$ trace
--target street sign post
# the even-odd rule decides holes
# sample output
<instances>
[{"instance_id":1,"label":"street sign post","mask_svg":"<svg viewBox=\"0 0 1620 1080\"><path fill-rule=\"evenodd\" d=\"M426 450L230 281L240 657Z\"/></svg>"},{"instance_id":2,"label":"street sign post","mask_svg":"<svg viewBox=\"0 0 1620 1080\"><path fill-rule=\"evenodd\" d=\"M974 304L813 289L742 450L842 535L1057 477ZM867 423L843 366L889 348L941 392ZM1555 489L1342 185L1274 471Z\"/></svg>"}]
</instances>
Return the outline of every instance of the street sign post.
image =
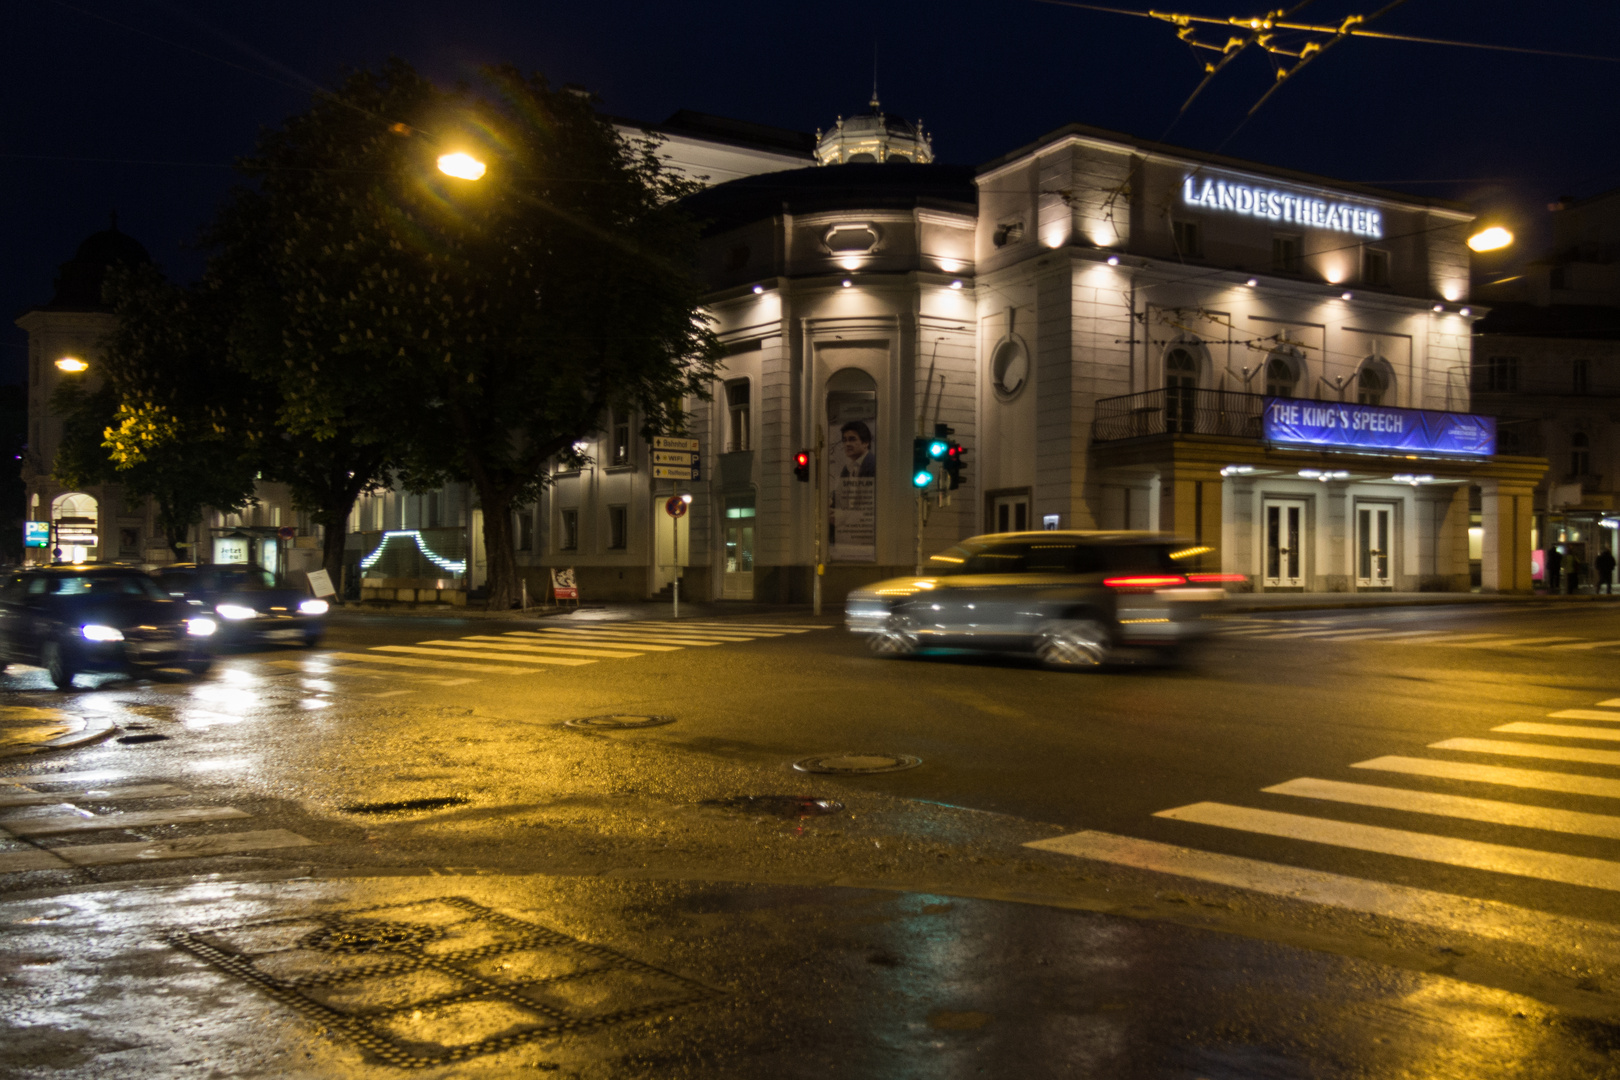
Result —
<instances>
[{"instance_id":1,"label":"street sign post","mask_svg":"<svg viewBox=\"0 0 1620 1080\"><path fill-rule=\"evenodd\" d=\"M661 436L655 436L653 440L653 479L685 480L692 481L701 479L699 444L698 439Z\"/></svg>"},{"instance_id":2,"label":"street sign post","mask_svg":"<svg viewBox=\"0 0 1620 1080\"><path fill-rule=\"evenodd\" d=\"M681 571L681 565L679 561L679 519L687 513L692 496L676 494L670 497L665 504L665 510L672 520L673 560L673 611L672 618L679 619L679 598Z\"/></svg>"}]
</instances>

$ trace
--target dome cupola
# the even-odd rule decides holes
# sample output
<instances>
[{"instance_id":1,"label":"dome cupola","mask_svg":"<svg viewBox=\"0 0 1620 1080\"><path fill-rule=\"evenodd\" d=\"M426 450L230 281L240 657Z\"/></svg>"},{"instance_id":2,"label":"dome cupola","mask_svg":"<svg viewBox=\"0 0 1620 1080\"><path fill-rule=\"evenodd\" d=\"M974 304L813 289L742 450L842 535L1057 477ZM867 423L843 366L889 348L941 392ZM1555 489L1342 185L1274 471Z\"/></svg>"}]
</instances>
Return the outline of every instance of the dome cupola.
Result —
<instances>
[{"instance_id":1,"label":"dome cupola","mask_svg":"<svg viewBox=\"0 0 1620 1080\"><path fill-rule=\"evenodd\" d=\"M931 137L925 132L920 120L914 123L883 113L875 89L869 104L870 112L848 118L838 117L835 127L825 132L817 131L816 159L819 165L862 163L908 163L927 164L933 161Z\"/></svg>"}]
</instances>

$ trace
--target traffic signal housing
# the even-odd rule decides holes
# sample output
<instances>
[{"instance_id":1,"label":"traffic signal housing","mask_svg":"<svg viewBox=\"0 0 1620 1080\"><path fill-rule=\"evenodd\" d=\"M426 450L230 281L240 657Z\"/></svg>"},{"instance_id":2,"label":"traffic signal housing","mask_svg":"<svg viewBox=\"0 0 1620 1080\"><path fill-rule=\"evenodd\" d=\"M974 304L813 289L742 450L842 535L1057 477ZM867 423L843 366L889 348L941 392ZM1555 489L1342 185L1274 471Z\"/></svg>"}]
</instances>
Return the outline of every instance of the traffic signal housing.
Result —
<instances>
[{"instance_id":1,"label":"traffic signal housing","mask_svg":"<svg viewBox=\"0 0 1620 1080\"><path fill-rule=\"evenodd\" d=\"M960 487L962 479L962 471L965 465L964 457L967 452L965 448L953 440L949 440L944 461L949 490L955 490Z\"/></svg>"},{"instance_id":2,"label":"traffic signal housing","mask_svg":"<svg viewBox=\"0 0 1620 1080\"><path fill-rule=\"evenodd\" d=\"M810 478L810 467L811 457L809 451L801 450L794 456L794 473L797 480L801 482L808 482Z\"/></svg>"},{"instance_id":3,"label":"traffic signal housing","mask_svg":"<svg viewBox=\"0 0 1620 1080\"><path fill-rule=\"evenodd\" d=\"M922 436L914 437L912 482L915 488L922 489L928 487L933 481L931 446L934 441Z\"/></svg>"}]
</instances>

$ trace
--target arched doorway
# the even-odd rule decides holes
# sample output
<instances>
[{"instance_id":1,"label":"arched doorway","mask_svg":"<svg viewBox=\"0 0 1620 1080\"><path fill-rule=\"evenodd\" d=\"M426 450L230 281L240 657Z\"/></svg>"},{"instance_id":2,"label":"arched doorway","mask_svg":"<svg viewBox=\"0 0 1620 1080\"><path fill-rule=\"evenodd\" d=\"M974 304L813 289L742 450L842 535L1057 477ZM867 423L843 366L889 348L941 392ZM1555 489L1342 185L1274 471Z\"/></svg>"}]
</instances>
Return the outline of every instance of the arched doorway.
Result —
<instances>
[{"instance_id":1,"label":"arched doorway","mask_svg":"<svg viewBox=\"0 0 1620 1080\"><path fill-rule=\"evenodd\" d=\"M86 562L93 558L99 547L98 524L98 504L94 497L84 493L67 493L54 498L52 505L52 518L55 546L60 555L55 557L61 561L73 563Z\"/></svg>"},{"instance_id":2,"label":"arched doorway","mask_svg":"<svg viewBox=\"0 0 1620 1080\"><path fill-rule=\"evenodd\" d=\"M1165 379L1165 409L1166 431L1170 433L1190 433L1194 431L1199 366L1197 358L1189 348L1177 346L1166 352L1164 363Z\"/></svg>"}]
</instances>

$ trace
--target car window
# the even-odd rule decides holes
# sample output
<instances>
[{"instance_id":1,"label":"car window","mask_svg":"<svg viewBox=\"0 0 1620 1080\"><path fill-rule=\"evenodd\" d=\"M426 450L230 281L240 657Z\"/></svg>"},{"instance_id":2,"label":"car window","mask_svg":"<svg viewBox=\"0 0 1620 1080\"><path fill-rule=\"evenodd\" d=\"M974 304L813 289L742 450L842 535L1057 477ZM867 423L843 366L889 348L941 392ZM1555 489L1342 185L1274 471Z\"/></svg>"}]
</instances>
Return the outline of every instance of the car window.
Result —
<instances>
[{"instance_id":1,"label":"car window","mask_svg":"<svg viewBox=\"0 0 1620 1080\"><path fill-rule=\"evenodd\" d=\"M16 602L22 598L26 590L27 579L20 575L12 575L6 579L3 588L0 588L0 602Z\"/></svg>"},{"instance_id":2,"label":"car window","mask_svg":"<svg viewBox=\"0 0 1620 1080\"><path fill-rule=\"evenodd\" d=\"M1097 572L1102 569L1098 545L1053 540L1049 541L1025 541L959 545L930 558L929 571L937 575L1078 574Z\"/></svg>"},{"instance_id":3,"label":"car window","mask_svg":"<svg viewBox=\"0 0 1620 1080\"><path fill-rule=\"evenodd\" d=\"M1161 574L1182 572L1186 567L1178 567L1171 557L1171 546L1158 544L1130 544L1106 548L1106 570L1111 573L1136 574Z\"/></svg>"},{"instance_id":4,"label":"car window","mask_svg":"<svg viewBox=\"0 0 1620 1080\"><path fill-rule=\"evenodd\" d=\"M32 596L44 595L48 591L50 582L49 579L42 577L37 577L32 579L28 582L27 595Z\"/></svg>"},{"instance_id":5,"label":"car window","mask_svg":"<svg viewBox=\"0 0 1620 1080\"><path fill-rule=\"evenodd\" d=\"M102 575L98 576L67 576L49 579L56 587L52 590L56 595L69 596L94 595L115 596L135 596L151 599L168 599L167 594L158 588L155 582L143 575Z\"/></svg>"},{"instance_id":6,"label":"car window","mask_svg":"<svg viewBox=\"0 0 1620 1080\"><path fill-rule=\"evenodd\" d=\"M253 568L237 568L219 571L218 584L219 589L233 591L274 588L274 576L263 569Z\"/></svg>"}]
</instances>

